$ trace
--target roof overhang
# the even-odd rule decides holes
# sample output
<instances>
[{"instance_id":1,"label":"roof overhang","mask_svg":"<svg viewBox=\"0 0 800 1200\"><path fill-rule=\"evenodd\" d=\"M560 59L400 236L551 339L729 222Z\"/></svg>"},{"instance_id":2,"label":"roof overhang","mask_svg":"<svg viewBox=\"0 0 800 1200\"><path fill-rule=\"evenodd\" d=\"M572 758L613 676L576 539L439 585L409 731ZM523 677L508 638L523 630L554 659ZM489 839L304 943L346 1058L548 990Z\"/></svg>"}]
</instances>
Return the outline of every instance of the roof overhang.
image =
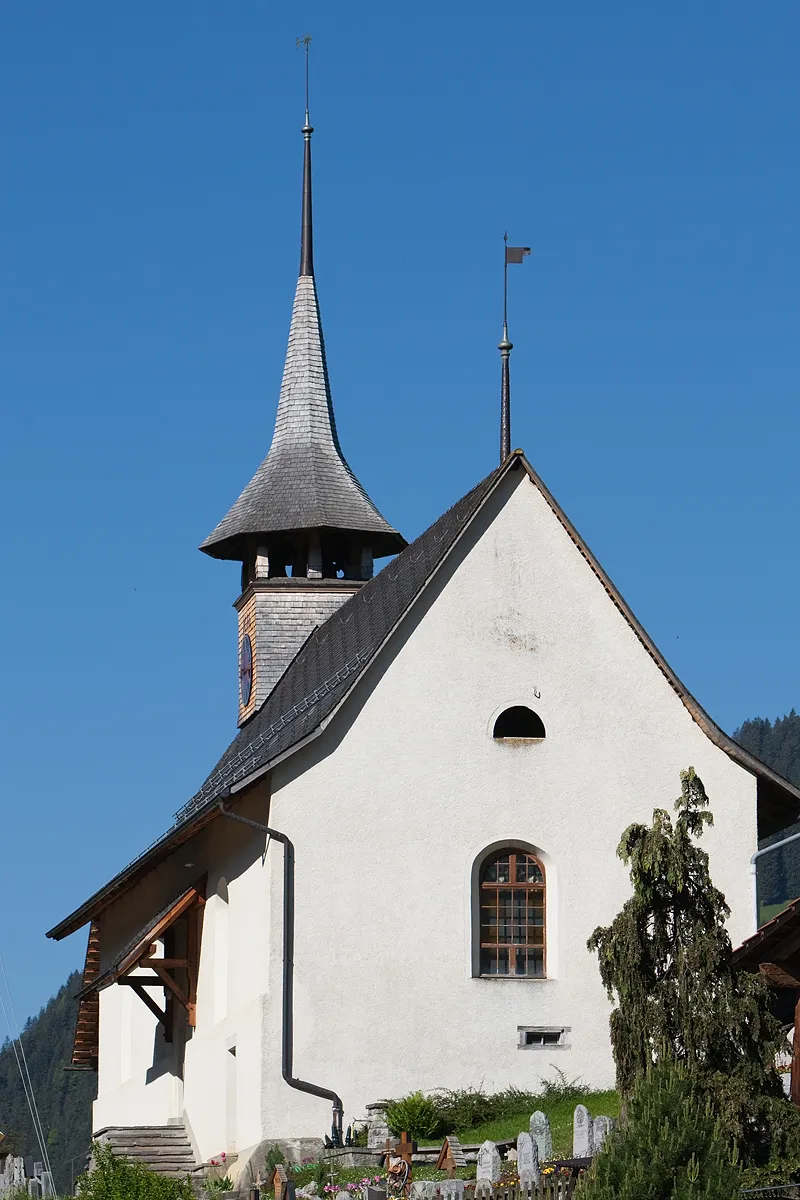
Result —
<instances>
[{"instance_id":1,"label":"roof overhang","mask_svg":"<svg viewBox=\"0 0 800 1200\"><path fill-rule=\"evenodd\" d=\"M400 533L391 529L372 531L330 526L318 526L314 525L289 528L263 529L256 531L239 531L229 536L215 539L213 533L198 547L201 551L216 559L246 562L259 547L273 545L277 543L296 544L299 537L316 532L322 538L363 545L372 549L373 557L377 559L398 554L409 544Z\"/></svg>"}]
</instances>

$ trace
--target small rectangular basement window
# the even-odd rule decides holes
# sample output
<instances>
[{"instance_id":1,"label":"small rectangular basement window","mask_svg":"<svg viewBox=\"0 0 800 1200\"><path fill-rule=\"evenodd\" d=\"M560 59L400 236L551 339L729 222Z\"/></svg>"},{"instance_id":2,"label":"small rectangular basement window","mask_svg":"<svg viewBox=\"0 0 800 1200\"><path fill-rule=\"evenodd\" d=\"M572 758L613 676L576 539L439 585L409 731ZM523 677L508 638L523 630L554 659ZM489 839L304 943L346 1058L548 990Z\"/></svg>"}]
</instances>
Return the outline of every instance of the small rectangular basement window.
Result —
<instances>
[{"instance_id":1,"label":"small rectangular basement window","mask_svg":"<svg viewBox=\"0 0 800 1200\"><path fill-rule=\"evenodd\" d=\"M561 1027L518 1027L519 1048L524 1049L546 1049L561 1048L566 1049L570 1047L569 1035L572 1027Z\"/></svg>"}]
</instances>

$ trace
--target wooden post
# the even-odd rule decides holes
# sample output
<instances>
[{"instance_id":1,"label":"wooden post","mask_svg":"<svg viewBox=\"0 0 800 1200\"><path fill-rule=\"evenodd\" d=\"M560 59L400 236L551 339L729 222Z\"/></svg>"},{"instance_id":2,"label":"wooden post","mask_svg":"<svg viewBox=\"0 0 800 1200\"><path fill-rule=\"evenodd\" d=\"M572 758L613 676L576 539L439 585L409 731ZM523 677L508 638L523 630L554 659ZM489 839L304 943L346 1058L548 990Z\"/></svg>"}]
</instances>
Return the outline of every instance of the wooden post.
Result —
<instances>
[{"instance_id":1,"label":"wooden post","mask_svg":"<svg viewBox=\"0 0 800 1200\"><path fill-rule=\"evenodd\" d=\"M800 996L798 998L795 1008L794 1018L793 1043L790 1083L790 1100L796 1107L800 1107Z\"/></svg>"}]
</instances>

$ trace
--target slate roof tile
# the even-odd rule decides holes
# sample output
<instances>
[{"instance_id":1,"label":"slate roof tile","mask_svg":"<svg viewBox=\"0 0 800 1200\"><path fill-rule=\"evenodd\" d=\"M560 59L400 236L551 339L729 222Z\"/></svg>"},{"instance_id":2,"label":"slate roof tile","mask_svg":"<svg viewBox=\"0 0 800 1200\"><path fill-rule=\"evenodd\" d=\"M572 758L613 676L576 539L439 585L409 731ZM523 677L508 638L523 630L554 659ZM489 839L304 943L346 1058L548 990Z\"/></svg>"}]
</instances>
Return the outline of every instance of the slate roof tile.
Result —
<instances>
[{"instance_id":1,"label":"slate roof tile","mask_svg":"<svg viewBox=\"0 0 800 1200\"><path fill-rule=\"evenodd\" d=\"M375 507L344 457L337 434L314 276L302 274L298 280L273 440L268 455L227 514L200 547L213 557L246 560L249 545L260 535L288 533L301 530L330 529L364 534L376 557L397 553L407 543Z\"/></svg>"}]
</instances>

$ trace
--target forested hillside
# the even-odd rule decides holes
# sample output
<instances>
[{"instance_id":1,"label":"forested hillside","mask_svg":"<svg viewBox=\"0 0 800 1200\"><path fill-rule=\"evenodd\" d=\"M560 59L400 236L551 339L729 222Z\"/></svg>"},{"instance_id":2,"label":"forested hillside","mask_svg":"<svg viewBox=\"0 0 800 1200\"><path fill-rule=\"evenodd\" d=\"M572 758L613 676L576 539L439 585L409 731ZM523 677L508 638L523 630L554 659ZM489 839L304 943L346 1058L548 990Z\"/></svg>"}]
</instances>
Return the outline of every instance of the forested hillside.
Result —
<instances>
[{"instance_id":1,"label":"forested hillside","mask_svg":"<svg viewBox=\"0 0 800 1200\"><path fill-rule=\"evenodd\" d=\"M800 786L800 716L793 709L789 714L772 722L764 717L746 721L733 735L736 741L787 779ZM758 861L758 884L759 906L762 921L775 915L787 902L800 896L800 840L786 847L766 855ZM795 832L800 832L800 822L764 841L765 846Z\"/></svg>"},{"instance_id":2,"label":"forested hillside","mask_svg":"<svg viewBox=\"0 0 800 1200\"><path fill-rule=\"evenodd\" d=\"M793 709L789 714L772 722L764 718L756 718L746 721L732 734L736 741L791 782L800 785L800 717Z\"/></svg>"},{"instance_id":3,"label":"forested hillside","mask_svg":"<svg viewBox=\"0 0 800 1200\"><path fill-rule=\"evenodd\" d=\"M65 1071L64 1066L70 1062L77 1007L72 998L81 985L81 975L76 971L36 1017L29 1020L21 1034L42 1125L48 1142L49 1154L59 1191L68 1194L71 1175L70 1158L75 1158L75 1174L80 1173L91 1139L91 1105L96 1093L96 1073ZM0 1050L0 1125L17 1154L40 1160L41 1156L35 1136L12 1045L7 1040Z\"/></svg>"}]
</instances>

